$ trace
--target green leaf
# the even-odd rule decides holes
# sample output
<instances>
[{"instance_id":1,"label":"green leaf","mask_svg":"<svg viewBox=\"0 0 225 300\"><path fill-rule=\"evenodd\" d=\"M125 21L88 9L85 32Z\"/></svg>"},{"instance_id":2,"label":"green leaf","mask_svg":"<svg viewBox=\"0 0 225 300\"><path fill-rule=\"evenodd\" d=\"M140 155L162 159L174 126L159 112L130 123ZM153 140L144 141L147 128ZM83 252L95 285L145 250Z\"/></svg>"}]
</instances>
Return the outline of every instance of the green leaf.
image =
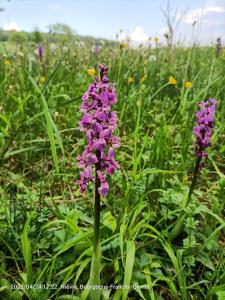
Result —
<instances>
[{"instance_id":1,"label":"green leaf","mask_svg":"<svg viewBox=\"0 0 225 300\"><path fill-rule=\"evenodd\" d=\"M58 297L57 296L57 300L80 300L81 298L77 296L73 295L63 295Z\"/></svg>"},{"instance_id":2,"label":"green leaf","mask_svg":"<svg viewBox=\"0 0 225 300\"><path fill-rule=\"evenodd\" d=\"M47 102L42 92L30 74L29 73L29 78L36 90L39 94L40 94L43 107L43 110L46 121L47 131L48 137L49 137L52 154L53 160L55 167L57 173L59 173L59 169L57 153L56 148L56 144L57 142L60 147L63 155L64 155L64 150L61 138L57 128L52 118L48 107ZM55 132L55 136L54 135Z\"/></svg>"},{"instance_id":3,"label":"green leaf","mask_svg":"<svg viewBox=\"0 0 225 300\"><path fill-rule=\"evenodd\" d=\"M225 291L219 291L215 294L218 296L218 300L225 300Z\"/></svg>"},{"instance_id":4,"label":"green leaf","mask_svg":"<svg viewBox=\"0 0 225 300\"><path fill-rule=\"evenodd\" d=\"M113 216L112 215L110 211L108 211L104 213L103 216L103 224L108 228L114 233L116 229L117 226L115 217Z\"/></svg>"},{"instance_id":5,"label":"green leaf","mask_svg":"<svg viewBox=\"0 0 225 300\"><path fill-rule=\"evenodd\" d=\"M134 264L135 254L135 245L134 241L128 241L127 244L127 251L125 267L124 278L124 287L122 293L122 300L126 300L129 290L128 286L129 287L131 283L132 273Z\"/></svg>"},{"instance_id":6,"label":"green leaf","mask_svg":"<svg viewBox=\"0 0 225 300\"><path fill-rule=\"evenodd\" d=\"M25 262L26 274L26 283L30 285L31 284L33 283L32 272L32 255L31 246L30 242L28 238L28 230L31 220L33 217L34 216L34 212L32 212L28 218L24 226L21 239L22 251Z\"/></svg>"}]
</instances>

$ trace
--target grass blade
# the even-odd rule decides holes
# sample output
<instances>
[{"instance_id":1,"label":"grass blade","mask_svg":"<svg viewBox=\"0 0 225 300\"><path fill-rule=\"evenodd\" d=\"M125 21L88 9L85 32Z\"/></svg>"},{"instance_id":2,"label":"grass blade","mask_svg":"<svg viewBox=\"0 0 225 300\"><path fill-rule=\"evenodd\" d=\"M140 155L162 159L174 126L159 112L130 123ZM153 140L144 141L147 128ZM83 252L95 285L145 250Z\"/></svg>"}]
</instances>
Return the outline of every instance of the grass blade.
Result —
<instances>
[{"instance_id":1,"label":"grass blade","mask_svg":"<svg viewBox=\"0 0 225 300\"><path fill-rule=\"evenodd\" d=\"M33 281L32 272L32 257L31 246L30 242L28 238L28 229L32 218L34 214L35 213L31 213L26 222L24 226L21 238L22 252L24 258L26 271L27 279L27 284L30 285L31 285Z\"/></svg>"},{"instance_id":2,"label":"grass blade","mask_svg":"<svg viewBox=\"0 0 225 300\"><path fill-rule=\"evenodd\" d=\"M135 245L134 241L128 241L127 244L127 252L125 268L124 281L124 287L122 295L122 300L126 300L127 298L128 293L129 289L128 287L130 286L132 275L133 268L134 264L135 254Z\"/></svg>"}]
</instances>

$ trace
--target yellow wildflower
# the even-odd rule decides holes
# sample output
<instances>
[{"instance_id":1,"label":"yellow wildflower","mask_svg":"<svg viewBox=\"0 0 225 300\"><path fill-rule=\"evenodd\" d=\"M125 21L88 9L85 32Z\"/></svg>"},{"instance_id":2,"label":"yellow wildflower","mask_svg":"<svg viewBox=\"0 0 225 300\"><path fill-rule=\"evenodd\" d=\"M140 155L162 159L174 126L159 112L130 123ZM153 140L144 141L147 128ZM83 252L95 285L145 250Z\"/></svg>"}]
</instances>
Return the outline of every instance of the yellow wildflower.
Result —
<instances>
[{"instance_id":1,"label":"yellow wildflower","mask_svg":"<svg viewBox=\"0 0 225 300\"><path fill-rule=\"evenodd\" d=\"M122 46L125 50L126 49L129 48L129 44L126 42L127 43L123 43Z\"/></svg>"},{"instance_id":2,"label":"yellow wildflower","mask_svg":"<svg viewBox=\"0 0 225 300\"><path fill-rule=\"evenodd\" d=\"M134 79L133 78L129 76L128 78L128 82L127 80L128 84L130 84L134 82Z\"/></svg>"},{"instance_id":3,"label":"yellow wildflower","mask_svg":"<svg viewBox=\"0 0 225 300\"><path fill-rule=\"evenodd\" d=\"M95 69L93 68L89 68L87 71L88 75L92 77L95 75Z\"/></svg>"},{"instance_id":4,"label":"yellow wildflower","mask_svg":"<svg viewBox=\"0 0 225 300\"><path fill-rule=\"evenodd\" d=\"M154 37L156 38L154 39L156 44L158 44L159 38L158 37Z\"/></svg>"},{"instance_id":5,"label":"yellow wildflower","mask_svg":"<svg viewBox=\"0 0 225 300\"><path fill-rule=\"evenodd\" d=\"M4 62L5 67L6 66L10 66L11 64L11 62L10 61L6 59Z\"/></svg>"},{"instance_id":6,"label":"yellow wildflower","mask_svg":"<svg viewBox=\"0 0 225 300\"><path fill-rule=\"evenodd\" d=\"M169 79L168 83L172 85L176 85L177 81L173 76L170 76Z\"/></svg>"},{"instance_id":7,"label":"yellow wildflower","mask_svg":"<svg viewBox=\"0 0 225 300\"><path fill-rule=\"evenodd\" d=\"M46 79L45 76L41 76L40 78L40 82L43 83L47 80Z\"/></svg>"},{"instance_id":8,"label":"yellow wildflower","mask_svg":"<svg viewBox=\"0 0 225 300\"><path fill-rule=\"evenodd\" d=\"M186 81L188 82L184 82L186 83L184 84L186 88L191 88L192 86L192 82Z\"/></svg>"},{"instance_id":9,"label":"yellow wildflower","mask_svg":"<svg viewBox=\"0 0 225 300\"><path fill-rule=\"evenodd\" d=\"M143 84L147 77L146 75L145 75L141 77L140 82L142 84Z\"/></svg>"}]
</instances>

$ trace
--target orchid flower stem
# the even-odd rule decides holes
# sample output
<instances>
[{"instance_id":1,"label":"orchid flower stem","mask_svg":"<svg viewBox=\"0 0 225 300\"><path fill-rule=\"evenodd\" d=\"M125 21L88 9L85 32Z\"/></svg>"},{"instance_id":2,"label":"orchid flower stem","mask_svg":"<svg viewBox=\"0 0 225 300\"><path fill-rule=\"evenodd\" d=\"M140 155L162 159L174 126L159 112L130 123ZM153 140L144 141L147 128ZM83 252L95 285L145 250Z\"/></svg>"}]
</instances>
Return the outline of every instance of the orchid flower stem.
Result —
<instances>
[{"instance_id":1,"label":"orchid flower stem","mask_svg":"<svg viewBox=\"0 0 225 300\"><path fill-rule=\"evenodd\" d=\"M191 184L188 195L186 205L185 203L185 207L187 207L189 205L193 191L195 187L197 181L197 177L200 167L200 163L202 158L200 157L199 156L196 160L195 166L194 170Z\"/></svg>"},{"instance_id":2,"label":"orchid flower stem","mask_svg":"<svg viewBox=\"0 0 225 300\"><path fill-rule=\"evenodd\" d=\"M90 275L90 285L95 287L96 286L100 286L100 270L101 258L100 237L100 202L101 198L98 189L100 187L101 183L99 178L97 172L101 170L101 153L100 151L96 151L96 156L98 160L98 161L95 166L95 188L94 209L94 230L93 249L93 253L91 266ZM90 290L90 299L93 300L100 300L101 294L99 290L94 288Z\"/></svg>"},{"instance_id":3,"label":"orchid flower stem","mask_svg":"<svg viewBox=\"0 0 225 300\"><path fill-rule=\"evenodd\" d=\"M100 186L100 180L97 174L97 171L102 169L101 168L100 153L98 150L96 154L98 161L96 164L95 173L95 190L94 209L94 252L96 252L96 250L100 241L100 201L100 195L98 191L98 189Z\"/></svg>"}]
</instances>

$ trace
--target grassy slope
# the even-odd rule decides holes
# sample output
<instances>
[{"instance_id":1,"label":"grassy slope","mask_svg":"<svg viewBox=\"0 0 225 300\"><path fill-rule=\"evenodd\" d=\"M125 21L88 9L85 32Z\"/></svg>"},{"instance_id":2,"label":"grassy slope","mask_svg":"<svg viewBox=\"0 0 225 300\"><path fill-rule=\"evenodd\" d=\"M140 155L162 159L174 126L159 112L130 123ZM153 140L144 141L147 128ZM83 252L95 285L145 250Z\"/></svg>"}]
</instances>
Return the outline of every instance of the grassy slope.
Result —
<instances>
[{"instance_id":1,"label":"grassy slope","mask_svg":"<svg viewBox=\"0 0 225 300\"><path fill-rule=\"evenodd\" d=\"M215 296L222 298L225 290L224 221L225 153L224 132L225 109L224 105L225 59L216 56L213 48L167 49L125 49L119 46L104 47L97 57L92 54L89 47L80 48L72 43L66 52L60 47L53 51L46 44L44 59L41 64L34 56L34 47L25 45L16 50L2 49L0 60L0 152L1 159L0 180L1 205L0 226L1 253L0 260L0 293L4 299L25 294L31 299L69 299L61 296L73 292L59 288L62 283L87 284L92 250L92 187L86 195L81 196L75 183L78 176L76 157L83 149L86 140L77 128L80 117L79 108L82 95L91 81L86 72L88 67L96 67L100 61L110 66L109 78L116 83L118 98L117 108L119 119L118 133L122 140L122 147L117 152L117 159L122 167L112 178L110 194L106 199L102 199L102 222L101 235L103 256L102 265L102 284L121 284L148 285L149 289L131 289L129 299L211 299ZM184 222L184 232L177 240L169 241L169 234L174 227L182 207L182 202L190 184L194 160L192 131L198 101L214 96L219 102L212 146L206 165L201 174ZM48 283L58 284L51 289L31 290L24 288L18 293L7 288L8 283ZM110 299L127 299L127 290L111 290ZM178 80L176 85L166 85L171 74ZM190 89L184 88L184 81L191 81L194 86ZM74 295L81 296L81 290L74 290ZM157 56L154 63L150 58L151 54ZM40 82L41 75L47 79L45 83ZM5 57L12 63L6 67ZM132 77L134 81L128 85L128 77ZM109 293L105 292L105 299L109 299Z\"/></svg>"}]
</instances>

